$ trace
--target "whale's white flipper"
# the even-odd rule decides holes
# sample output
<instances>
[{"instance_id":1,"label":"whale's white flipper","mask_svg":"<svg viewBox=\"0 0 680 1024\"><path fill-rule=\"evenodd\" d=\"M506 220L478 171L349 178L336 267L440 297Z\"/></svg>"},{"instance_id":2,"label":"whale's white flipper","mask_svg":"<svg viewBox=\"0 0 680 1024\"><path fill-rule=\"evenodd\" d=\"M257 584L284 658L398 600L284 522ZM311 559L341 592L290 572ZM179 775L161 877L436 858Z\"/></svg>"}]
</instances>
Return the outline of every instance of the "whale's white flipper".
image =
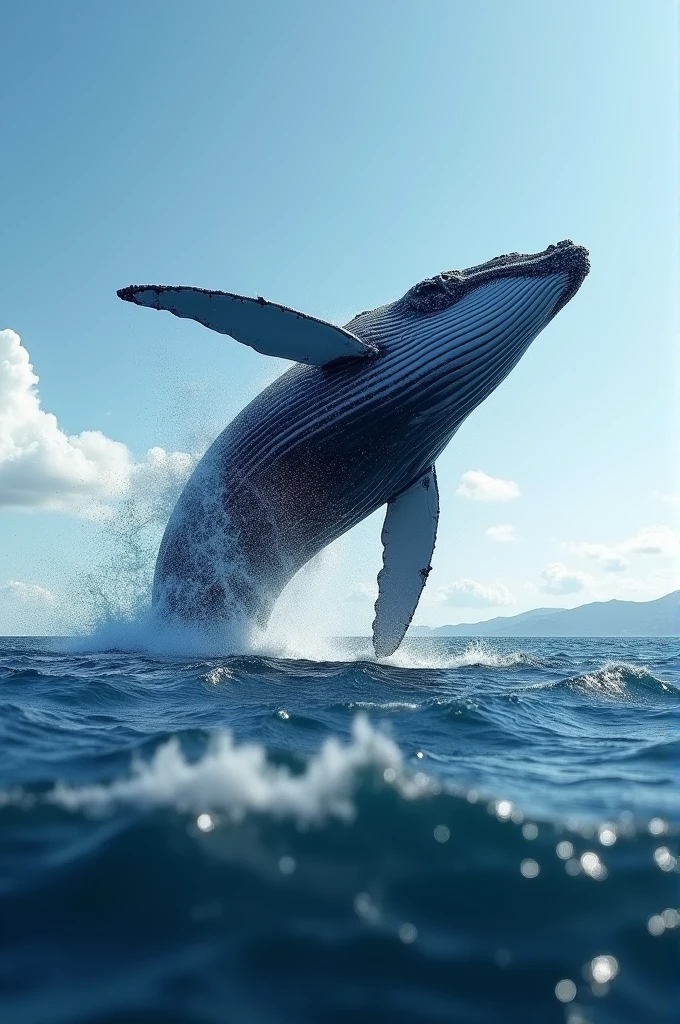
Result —
<instances>
[{"instance_id":1,"label":"whale's white flipper","mask_svg":"<svg viewBox=\"0 0 680 1024\"><path fill-rule=\"evenodd\" d=\"M117 292L120 298L144 306L168 311L179 317L192 319L217 332L228 335L264 354L313 365L322 365L344 357L359 357L377 354L377 349L345 329L277 304L269 302L260 297L255 299L228 293L197 288L145 285L125 287Z\"/></svg>"},{"instance_id":2,"label":"whale's white flipper","mask_svg":"<svg viewBox=\"0 0 680 1024\"><path fill-rule=\"evenodd\" d=\"M379 594L375 606L376 615L373 624L373 645L377 657L388 657L398 648L411 621L431 567L430 562L435 543L439 511L439 500L435 471L433 466L429 471L389 503L382 531L383 555L383 567L378 576Z\"/></svg>"}]
</instances>

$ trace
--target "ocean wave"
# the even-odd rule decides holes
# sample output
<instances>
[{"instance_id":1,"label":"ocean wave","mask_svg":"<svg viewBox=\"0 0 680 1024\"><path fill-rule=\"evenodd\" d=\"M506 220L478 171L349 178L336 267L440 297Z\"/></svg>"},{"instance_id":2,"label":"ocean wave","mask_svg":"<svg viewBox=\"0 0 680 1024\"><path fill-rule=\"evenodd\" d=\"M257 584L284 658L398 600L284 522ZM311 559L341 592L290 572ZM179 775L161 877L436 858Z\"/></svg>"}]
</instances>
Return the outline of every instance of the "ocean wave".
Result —
<instances>
[{"instance_id":1,"label":"ocean wave","mask_svg":"<svg viewBox=\"0 0 680 1024\"><path fill-rule=\"evenodd\" d=\"M408 711L417 710L422 706L418 703L402 701L352 701L346 705L351 710L355 709L389 711L396 711L403 710Z\"/></svg>"},{"instance_id":2,"label":"ocean wave","mask_svg":"<svg viewBox=\"0 0 680 1024\"><path fill-rule=\"evenodd\" d=\"M633 694L650 693L678 693L674 686L652 674L648 667L624 662L607 662L602 668L584 673L563 681L562 686L608 697L617 698Z\"/></svg>"},{"instance_id":3,"label":"ocean wave","mask_svg":"<svg viewBox=\"0 0 680 1024\"><path fill-rule=\"evenodd\" d=\"M372 727L364 716L358 715L352 725L350 742L342 746L334 736L326 739L317 753L310 756L301 772L294 773L289 766L271 761L263 745L251 743L236 744L228 731L215 735L202 757L195 761L189 760L175 737L159 746L149 761L136 760L129 777L77 787L60 783L42 797L43 801L73 812L81 811L92 814L106 814L125 804L140 808L167 807L183 812L204 813L210 811L225 814L230 820L240 820L249 812L280 818L292 818L301 824L323 821L330 816L350 821L355 813L353 796L362 775L369 771L379 776L388 770L404 796L411 796L425 792L419 780L412 782L404 775L401 751L388 736Z\"/></svg>"}]
</instances>

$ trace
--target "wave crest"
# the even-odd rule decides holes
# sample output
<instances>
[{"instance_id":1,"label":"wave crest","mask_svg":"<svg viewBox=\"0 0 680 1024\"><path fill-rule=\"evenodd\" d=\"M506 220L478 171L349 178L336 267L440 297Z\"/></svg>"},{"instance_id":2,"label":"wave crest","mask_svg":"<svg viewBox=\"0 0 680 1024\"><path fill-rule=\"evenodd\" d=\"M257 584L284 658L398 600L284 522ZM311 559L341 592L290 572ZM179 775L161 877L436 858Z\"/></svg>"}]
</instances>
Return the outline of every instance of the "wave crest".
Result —
<instances>
[{"instance_id":1,"label":"wave crest","mask_svg":"<svg viewBox=\"0 0 680 1024\"><path fill-rule=\"evenodd\" d=\"M390 767L397 778L402 772L402 756L396 744L385 734L373 729L365 717L357 716L352 725L350 742L342 746L335 737L327 738L316 754L310 756L303 771L296 774L287 766L270 761L263 746L251 743L237 744L228 732L217 734L200 760L189 761L175 737L158 747L150 761L135 761L130 777L79 787L59 784L44 797L47 802L72 812L81 811L92 814L107 814L123 804L141 808L168 807L184 812L200 813L208 810L223 813L233 820L241 820L247 812L268 814L275 818L294 818L299 824L318 823L329 817L351 820L355 813L353 798L360 776L367 771L383 772ZM403 793L409 795L409 788L405 781Z\"/></svg>"},{"instance_id":2,"label":"wave crest","mask_svg":"<svg viewBox=\"0 0 680 1024\"><path fill-rule=\"evenodd\" d=\"M607 662L603 667L595 671L585 673L565 681L568 687L590 693L613 697L620 697L635 692L645 691L650 692L672 692L674 688L669 683L654 676L647 667L623 662Z\"/></svg>"},{"instance_id":3,"label":"wave crest","mask_svg":"<svg viewBox=\"0 0 680 1024\"><path fill-rule=\"evenodd\" d=\"M462 652L453 654L434 649L422 650L408 642L383 663L395 667L404 668L445 670L449 669L482 667L486 668L505 669L527 666L535 667L545 664L542 660L520 651L502 652L489 647L477 640L466 646Z\"/></svg>"}]
</instances>

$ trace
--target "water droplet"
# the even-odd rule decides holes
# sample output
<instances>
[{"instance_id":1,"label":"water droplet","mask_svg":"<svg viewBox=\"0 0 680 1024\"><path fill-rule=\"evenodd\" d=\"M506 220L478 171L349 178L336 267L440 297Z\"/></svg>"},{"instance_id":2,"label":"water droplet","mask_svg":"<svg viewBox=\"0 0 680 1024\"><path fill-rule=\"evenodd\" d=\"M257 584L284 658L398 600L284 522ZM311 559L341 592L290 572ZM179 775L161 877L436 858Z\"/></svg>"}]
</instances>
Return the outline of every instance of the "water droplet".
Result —
<instances>
[{"instance_id":1,"label":"water droplet","mask_svg":"<svg viewBox=\"0 0 680 1024\"><path fill-rule=\"evenodd\" d=\"M450 829L445 825L441 824L436 826L434 830L434 836L435 840L439 843L445 843L449 840L450 836Z\"/></svg>"},{"instance_id":2,"label":"water droplet","mask_svg":"<svg viewBox=\"0 0 680 1024\"><path fill-rule=\"evenodd\" d=\"M525 839L530 841L536 839L538 835L538 828L536 824L528 822L523 825L522 829L522 833Z\"/></svg>"},{"instance_id":3,"label":"water droplet","mask_svg":"<svg viewBox=\"0 0 680 1024\"><path fill-rule=\"evenodd\" d=\"M215 826L213 819L209 813L201 813L196 820L196 824L199 830L203 832L209 832L213 830Z\"/></svg>"}]
</instances>

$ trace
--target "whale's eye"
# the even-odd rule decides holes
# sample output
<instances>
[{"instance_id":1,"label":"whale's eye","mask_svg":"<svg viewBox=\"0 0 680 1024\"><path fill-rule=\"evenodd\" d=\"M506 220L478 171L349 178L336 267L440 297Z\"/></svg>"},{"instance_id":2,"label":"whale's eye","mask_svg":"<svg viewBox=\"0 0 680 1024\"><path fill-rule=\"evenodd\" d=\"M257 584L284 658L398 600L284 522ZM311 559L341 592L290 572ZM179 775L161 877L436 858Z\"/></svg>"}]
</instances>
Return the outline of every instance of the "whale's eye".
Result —
<instances>
[{"instance_id":1,"label":"whale's eye","mask_svg":"<svg viewBox=\"0 0 680 1024\"><path fill-rule=\"evenodd\" d=\"M422 281L410 289L404 297L409 307L415 311L425 313L435 312L446 308L452 304L452 296L445 280L440 274L432 278Z\"/></svg>"}]
</instances>

